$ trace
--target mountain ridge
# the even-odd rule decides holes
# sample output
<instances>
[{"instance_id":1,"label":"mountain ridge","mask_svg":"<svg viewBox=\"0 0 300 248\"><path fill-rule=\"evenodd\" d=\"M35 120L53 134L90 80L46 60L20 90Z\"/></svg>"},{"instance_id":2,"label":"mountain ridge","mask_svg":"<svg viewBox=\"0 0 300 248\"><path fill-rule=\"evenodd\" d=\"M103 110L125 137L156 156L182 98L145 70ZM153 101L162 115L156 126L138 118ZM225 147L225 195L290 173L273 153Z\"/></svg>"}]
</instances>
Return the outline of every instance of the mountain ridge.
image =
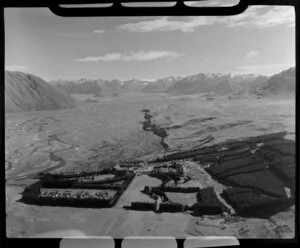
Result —
<instances>
[{"instance_id":1,"label":"mountain ridge","mask_svg":"<svg viewBox=\"0 0 300 248\"><path fill-rule=\"evenodd\" d=\"M76 100L72 96L67 93L59 91L48 83L39 77L21 72L11 71L5 71L5 113L16 112L34 111L45 110L51 110L67 108L71 108L76 106Z\"/></svg>"},{"instance_id":2,"label":"mountain ridge","mask_svg":"<svg viewBox=\"0 0 300 248\"><path fill-rule=\"evenodd\" d=\"M161 78L153 81L136 79L124 80L120 80L114 79L112 80L96 79L64 80L50 81L49 83L58 87L66 92L78 94L94 94L98 96L109 96L121 94L125 92L161 93L180 94L186 94L205 93L213 91L214 92L221 95L228 94L246 87L246 85L251 83L259 78L267 79L266 76L251 74L241 74L237 75L214 73L201 73L187 76L179 76L175 77L173 76Z\"/></svg>"},{"instance_id":3,"label":"mountain ridge","mask_svg":"<svg viewBox=\"0 0 300 248\"><path fill-rule=\"evenodd\" d=\"M176 77L172 76L157 79L153 81L147 80L132 79L128 80L122 80L114 79L110 80L102 79L92 79L82 78L78 80L64 80L50 81L49 83L60 90L73 94L93 94L98 97L111 96L117 96L129 92L154 93L165 93L173 95L190 95L202 93L211 93L215 95L234 95L239 96L248 95L275 94L278 90L278 94L282 91L295 91L295 76L289 75L294 72L295 74L295 67L291 68L271 76L266 76L252 73L244 74L201 73L185 76L180 76ZM288 88L282 85L286 83L279 83L282 82L288 81Z\"/></svg>"}]
</instances>

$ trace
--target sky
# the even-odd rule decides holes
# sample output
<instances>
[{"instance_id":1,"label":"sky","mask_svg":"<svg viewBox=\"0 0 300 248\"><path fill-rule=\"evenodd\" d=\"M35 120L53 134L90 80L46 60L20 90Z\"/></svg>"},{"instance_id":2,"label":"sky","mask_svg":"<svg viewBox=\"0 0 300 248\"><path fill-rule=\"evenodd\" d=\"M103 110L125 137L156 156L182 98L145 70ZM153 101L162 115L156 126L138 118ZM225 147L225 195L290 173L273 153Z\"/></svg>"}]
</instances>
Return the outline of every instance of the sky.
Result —
<instances>
[{"instance_id":1,"label":"sky","mask_svg":"<svg viewBox=\"0 0 300 248\"><path fill-rule=\"evenodd\" d=\"M170 76L184 76L202 73L226 73L241 74L250 73L268 75L278 73L295 65L295 19L294 8L289 6L251 6L244 13L234 16L164 17L59 17L46 8L5 8L5 70L20 71L36 75L47 81L61 79L77 80L82 78L99 79L118 79L122 80L133 79L153 80ZM211 0L210 5L231 3L237 0ZM206 6L207 2L200 3L190 2L189 6Z\"/></svg>"}]
</instances>

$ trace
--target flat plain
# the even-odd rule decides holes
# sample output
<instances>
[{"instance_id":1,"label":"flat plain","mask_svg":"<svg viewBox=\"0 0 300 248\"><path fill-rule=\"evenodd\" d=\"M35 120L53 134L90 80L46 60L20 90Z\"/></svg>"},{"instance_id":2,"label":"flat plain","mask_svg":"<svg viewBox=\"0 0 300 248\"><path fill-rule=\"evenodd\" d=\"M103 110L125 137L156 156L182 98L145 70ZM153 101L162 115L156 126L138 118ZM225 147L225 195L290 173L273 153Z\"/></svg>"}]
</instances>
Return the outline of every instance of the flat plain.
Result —
<instances>
[{"instance_id":1,"label":"flat plain","mask_svg":"<svg viewBox=\"0 0 300 248\"><path fill-rule=\"evenodd\" d=\"M294 224L295 219L294 206L267 219L232 216L207 216L195 217L185 213L160 213L125 210L123 206L146 196L139 192L147 185L158 186L161 181L145 176L136 176L114 207L107 209L85 209L65 207L54 207L27 205L18 201L24 187L33 181L33 176L40 172L63 172L95 169L112 166L119 161L136 159L149 160L168 153L211 145L230 139L235 139L282 131L287 131L286 139L295 140L295 99L284 97L254 97L231 99L224 97L217 97L211 100L201 94L190 96L172 96L161 94L128 93L117 97L95 97L91 95L75 95L81 103L76 108L51 111L14 113L5 115L5 150L7 233L8 237L56 236L67 235L110 236L117 238L133 235L144 236L174 236L179 237L212 235L217 236L228 236L233 235L239 238L290 238L294 236L295 229ZM192 180L188 182L191 186L214 187L216 192L221 192L223 186L210 177L206 171L195 163L189 162ZM162 146L160 137L143 130L144 115L142 109L148 109L151 113L153 123L167 130L167 136L164 140L168 147ZM187 201L194 201L191 195Z\"/></svg>"}]
</instances>

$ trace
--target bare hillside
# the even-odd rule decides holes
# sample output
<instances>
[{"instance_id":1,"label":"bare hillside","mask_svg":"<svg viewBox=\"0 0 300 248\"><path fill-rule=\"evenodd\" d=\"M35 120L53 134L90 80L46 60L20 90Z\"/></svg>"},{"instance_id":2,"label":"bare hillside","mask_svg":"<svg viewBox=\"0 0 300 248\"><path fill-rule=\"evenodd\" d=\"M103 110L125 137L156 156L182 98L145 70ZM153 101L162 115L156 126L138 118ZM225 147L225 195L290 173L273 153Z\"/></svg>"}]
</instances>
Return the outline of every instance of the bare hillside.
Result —
<instances>
[{"instance_id":1,"label":"bare hillside","mask_svg":"<svg viewBox=\"0 0 300 248\"><path fill-rule=\"evenodd\" d=\"M76 100L66 93L61 92L57 90L42 79L33 75L19 72L15 72L5 71L5 113L12 112L33 111L46 110L50 110L68 108L74 107L76 104Z\"/></svg>"}]
</instances>

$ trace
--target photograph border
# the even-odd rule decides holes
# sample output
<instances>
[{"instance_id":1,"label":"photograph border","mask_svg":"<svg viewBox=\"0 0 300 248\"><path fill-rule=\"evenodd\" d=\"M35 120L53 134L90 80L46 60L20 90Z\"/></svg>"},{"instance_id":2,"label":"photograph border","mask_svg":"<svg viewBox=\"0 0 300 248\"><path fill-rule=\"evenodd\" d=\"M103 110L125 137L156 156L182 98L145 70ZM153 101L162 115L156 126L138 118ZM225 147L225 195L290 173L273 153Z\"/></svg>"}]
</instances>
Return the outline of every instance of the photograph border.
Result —
<instances>
[{"instance_id":1,"label":"photograph border","mask_svg":"<svg viewBox=\"0 0 300 248\"><path fill-rule=\"evenodd\" d=\"M5 189L5 169L4 165L5 151L5 113L4 102L5 96L4 83L5 61L5 31L4 8L19 8L17 7L28 8L47 7L55 14L62 16L143 16L218 16L239 14L246 10L249 5L272 5L291 6L295 8L296 25L295 29L296 35L295 50L296 66L296 118L295 122L296 132L296 174L295 221L295 237L292 239L238 239L241 246L251 246L255 245L274 246L289 245L296 246L299 241L299 166L299 131L299 122L298 118L299 114L299 36L300 19L299 16L300 12L299 7L300 1L296 0L240 0L237 5L230 7L189 7L183 4L184 0L161 0L161 2L178 2L174 7L122 7L119 2L154 2L159 0L102 0L89 0L85 1L81 0L23 0L4 0L0 15L1 21L1 54L2 64L1 77L3 80L1 84L1 125L1 130L0 134L2 163L0 176L1 190L0 195L1 199L0 210L0 229L1 233L0 240L0 247L22 247L40 246L59 247L59 244L62 239L52 238L7 238L6 233L6 211L5 206L6 202L5 198L6 194ZM101 8L81 8L71 9L61 8L58 4L100 3L114 3L111 7ZM115 247L121 247L122 239L115 239ZM183 247L184 239L177 239L177 243L178 247Z\"/></svg>"}]
</instances>

